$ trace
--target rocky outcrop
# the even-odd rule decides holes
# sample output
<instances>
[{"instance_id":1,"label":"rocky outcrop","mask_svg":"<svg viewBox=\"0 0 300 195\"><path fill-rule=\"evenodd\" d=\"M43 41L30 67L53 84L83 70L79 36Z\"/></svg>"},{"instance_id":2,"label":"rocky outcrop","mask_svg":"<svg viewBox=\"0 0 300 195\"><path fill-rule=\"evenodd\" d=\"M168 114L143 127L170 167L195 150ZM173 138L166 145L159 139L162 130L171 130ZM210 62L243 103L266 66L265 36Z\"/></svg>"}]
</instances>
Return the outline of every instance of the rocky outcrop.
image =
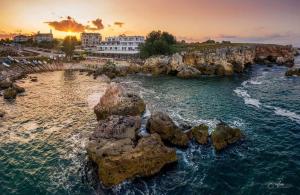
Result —
<instances>
[{"instance_id":1,"label":"rocky outcrop","mask_svg":"<svg viewBox=\"0 0 300 195\"><path fill-rule=\"evenodd\" d=\"M140 97L134 94L129 93L125 88L118 84L113 83L108 88L104 96L100 99L100 103L95 107L95 111L99 120L98 126L91 135L86 148L89 156L98 166L98 174L101 181L106 187L110 187L114 185L118 184L127 179L131 179L137 177L141 177L153 175L159 171L166 165L177 161L176 153L175 149L168 148L163 143L159 135L155 133L149 135L149 136L140 138L138 135L138 131L141 126L141 115L145 109L145 105Z\"/></svg>"},{"instance_id":2,"label":"rocky outcrop","mask_svg":"<svg viewBox=\"0 0 300 195\"><path fill-rule=\"evenodd\" d=\"M118 184L127 179L130 179L136 177L141 177L150 176L158 172L166 165L177 161L176 152L175 150L167 147L163 144L159 135L157 134L151 134L149 137L141 138L136 146L132 149L130 149L117 155L108 155L101 158L97 158L93 160L98 163L99 169L99 176L103 184L108 187Z\"/></svg>"},{"instance_id":3,"label":"rocky outcrop","mask_svg":"<svg viewBox=\"0 0 300 195\"><path fill-rule=\"evenodd\" d=\"M146 128L150 133L157 133L161 136L162 140L172 144L175 145L182 147L187 147L189 139L187 135L180 129L166 113L160 112L156 112L152 114L147 123Z\"/></svg>"},{"instance_id":4,"label":"rocky outcrop","mask_svg":"<svg viewBox=\"0 0 300 195\"><path fill-rule=\"evenodd\" d=\"M94 111L96 115L98 120L104 119L110 115L124 115L138 116L142 114L145 110L145 104L144 102L137 94L129 92L123 87L120 84L112 83L108 88L98 104L95 106Z\"/></svg>"},{"instance_id":5,"label":"rocky outcrop","mask_svg":"<svg viewBox=\"0 0 300 195\"><path fill-rule=\"evenodd\" d=\"M284 74L287 76L300 76L300 68L292 68L294 69L290 69Z\"/></svg>"},{"instance_id":6,"label":"rocky outcrop","mask_svg":"<svg viewBox=\"0 0 300 195\"><path fill-rule=\"evenodd\" d=\"M208 130L208 126L207 126L203 124L196 126L191 129L192 136L194 137L197 142L198 143L203 145L208 143L208 136L209 138Z\"/></svg>"},{"instance_id":7,"label":"rocky outcrop","mask_svg":"<svg viewBox=\"0 0 300 195\"><path fill-rule=\"evenodd\" d=\"M272 63L280 65L293 66L294 64L294 57L295 55L294 50L292 46L288 46L270 45L259 45L257 46L256 47L256 56L255 58L256 62L266 64L272 64Z\"/></svg>"},{"instance_id":8,"label":"rocky outcrop","mask_svg":"<svg viewBox=\"0 0 300 195\"><path fill-rule=\"evenodd\" d=\"M236 128L233 128L226 124L222 122L223 123L219 123L216 128L212 133L211 135L212 143L214 147L217 151L219 151L225 148L229 145L234 143L240 140L244 137L240 129Z\"/></svg>"},{"instance_id":9,"label":"rocky outcrop","mask_svg":"<svg viewBox=\"0 0 300 195\"><path fill-rule=\"evenodd\" d=\"M150 73L154 75L164 74L168 74L170 70L169 64L170 58L171 57L165 56L153 56L155 57L151 57L146 60L143 67L143 72Z\"/></svg>"},{"instance_id":10,"label":"rocky outcrop","mask_svg":"<svg viewBox=\"0 0 300 195\"><path fill-rule=\"evenodd\" d=\"M212 75L229 76L235 73L241 73L250 65L255 63L272 64L272 63L281 65L292 66L294 62L294 57L295 51L291 46L269 45L247 45L243 46L230 46L222 47L211 50L210 49L198 51L176 53L171 56L159 56L148 58L143 67L144 72L151 73L155 75L160 74L169 74L176 75L183 78L192 78L199 74L204 75Z\"/></svg>"}]
</instances>

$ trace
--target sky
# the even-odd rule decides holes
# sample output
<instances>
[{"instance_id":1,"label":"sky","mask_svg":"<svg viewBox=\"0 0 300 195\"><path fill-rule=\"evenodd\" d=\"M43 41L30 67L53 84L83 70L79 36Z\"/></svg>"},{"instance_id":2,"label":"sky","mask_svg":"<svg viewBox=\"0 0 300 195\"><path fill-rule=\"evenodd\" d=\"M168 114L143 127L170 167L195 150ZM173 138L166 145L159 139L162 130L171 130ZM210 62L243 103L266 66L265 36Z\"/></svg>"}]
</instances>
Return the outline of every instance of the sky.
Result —
<instances>
[{"instance_id":1,"label":"sky","mask_svg":"<svg viewBox=\"0 0 300 195\"><path fill-rule=\"evenodd\" d=\"M105 37L123 34L130 35L146 35L153 30L158 30L167 31L175 35L178 40L185 40L191 42L208 40L209 38L217 40L229 40L235 42L255 42L268 43L293 44L300 47L300 0L147 0L38 0L0 0L0 38L22 33L25 34L32 34L38 32L48 32L52 29L54 36L58 38L62 38L67 35L74 35L79 36L80 32L99 32Z\"/></svg>"}]
</instances>

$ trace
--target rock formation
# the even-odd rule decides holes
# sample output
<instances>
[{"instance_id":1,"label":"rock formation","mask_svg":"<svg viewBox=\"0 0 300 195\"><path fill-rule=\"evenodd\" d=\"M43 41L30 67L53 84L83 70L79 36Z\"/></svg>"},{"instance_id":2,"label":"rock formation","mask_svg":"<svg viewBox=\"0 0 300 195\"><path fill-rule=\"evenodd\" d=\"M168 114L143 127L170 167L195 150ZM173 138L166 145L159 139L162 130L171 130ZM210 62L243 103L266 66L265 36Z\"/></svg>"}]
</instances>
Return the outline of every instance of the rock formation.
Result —
<instances>
[{"instance_id":1,"label":"rock formation","mask_svg":"<svg viewBox=\"0 0 300 195\"><path fill-rule=\"evenodd\" d=\"M212 133L211 135L212 143L216 150L219 151L225 148L229 145L234 143L242 139L243 138L243 134L242 134L240 129L236 128L232 128L226 124L222 122L218 124L216 128Z\"/></svg>"},{"instance_id":2,"label":"rock formation","mask_svg":"<svg viewBox=\"0 0 300 195\"><path fill-rule=\"evenodd\" d=\"M146 127L149 132L152 133L157 133L161 136L162 140L175 145L183 147L187 147L189 139L187 135L177 126L175 124L172 120L166 113L160 112L154 112L149 119Z\"/></svg>"},{"instance_id":3,"label":"rock formation","mask_svg":"<svg viewBox=\"0 0 300 195\"><path fill-rule=\"evenodd\" d=\"M254 63L271 64L273 63L281 65L292 66L294 62L294 57L295 51L291 46L269 45L250 45L246 46L233 46L223 47L212 50L195 51L176 53L171 56L156 56L148 58L145 62L142 70L147 73L151 73L155 75L160 74L171 74L176 75L182 78L193 78L199 75L212 75L229 76L235 73L240 73L244 71L246 67Z\"/></svg>"},{"instance_id":4,"label":"rock formation","mask_svg":"<svg viewBox=\"0 0 300 195\"><path fill-rule=\"evenodd\" d=\"M291 68L293 69L289 69L285 74L287 76L300 76L300 68Z\"/></svg>"},{"instance_id":5,"label":"rock formation","mask_svg":"<svg viewBox=\"0 0 300 195\"><path fill-rule=\"evenodd\" d=\"M142 114L145 110L145 104L143 100L136 94L129 92L120 85L115 83L112 83L108 88L98 104L95 106L94 111L96 115L98 120L103 119L104 119L110 115L125 115L138 116Z\"/></svg>"},{"instance_id":6,"label":"rock formation","mask_svg":"<svg viewBox=\"0 0 300 195\"><path fill-rule=\"evenodd\" d=\"M207 126L203 124L196 126L191 129L192 136L194 137L197 142L198 143L203 145L208 143L208 136L209 138L208 130L208 126Z\"/></svg>"},{"instance_id":7,"label":"rock formation","mask_svg":"<svg viewBox=\"0 0 300 195\"><path fill-rule=\"evenodd\" d=\"M146 137L140 138L138 136L138 131L141 125L141 115L144 111L145 105L140 97L135 94L129 93L121 86L117 84L112 84L106 91L105 95L100 99L100 103L95 108L95 110L99 123L97 127L91 135L86 148L89 156L98 166L98 175L103 184L108 187L118 184L127 179L131 179L135 177L140 177L153 175L162 169L167 164L172 163L177 161L176 153L175 149L168 148L163 143L159 135L154 133Z\"/></svg>"}]
</instances>

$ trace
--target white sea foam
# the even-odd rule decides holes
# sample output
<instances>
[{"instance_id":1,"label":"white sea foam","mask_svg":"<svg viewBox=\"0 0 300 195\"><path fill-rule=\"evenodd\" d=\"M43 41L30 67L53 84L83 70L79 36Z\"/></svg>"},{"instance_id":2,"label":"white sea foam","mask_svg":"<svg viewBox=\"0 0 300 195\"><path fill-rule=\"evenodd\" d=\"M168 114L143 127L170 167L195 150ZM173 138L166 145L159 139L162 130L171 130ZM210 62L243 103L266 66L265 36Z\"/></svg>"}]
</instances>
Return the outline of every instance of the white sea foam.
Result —
<instances>
[{"instance_id":1,"label":"white sea foam","mask_svg":"<svg viewBox=\"0 0 300 195\"><path fill-rule=\"evenodd\" d=\"M249 84L255 85L259 85L263 83L261 81L253 80L248 81L251 83Z\"/></svg>"},{"instance_id":2,"label":"white sea foam","mask_svg":"<svg viewBox=\"0 0 300 195\"><path fill-rule=\"evenodd\" d=\"M300 115L297 114L297 113L284 109L278 107L274 107L275 111L274 111L276 115L284 116L287 117L292 120L295 121L300 124Z\"/></svg>"},{"instance_id":3,"label":"white sea foam","mask_svg":"<svg viewBox=\"0 0 300 195\"><path fill-rule=\"evenodd\" d=\"M251 97L246 90L245 90L241 88L238 88L233 91L238 95L238 96L243 98L245 103L246 104L254 106L258 108L262 107L261 106L261 104L259 100L257 99L251 98Z\"/></svg>"}]
</instances>

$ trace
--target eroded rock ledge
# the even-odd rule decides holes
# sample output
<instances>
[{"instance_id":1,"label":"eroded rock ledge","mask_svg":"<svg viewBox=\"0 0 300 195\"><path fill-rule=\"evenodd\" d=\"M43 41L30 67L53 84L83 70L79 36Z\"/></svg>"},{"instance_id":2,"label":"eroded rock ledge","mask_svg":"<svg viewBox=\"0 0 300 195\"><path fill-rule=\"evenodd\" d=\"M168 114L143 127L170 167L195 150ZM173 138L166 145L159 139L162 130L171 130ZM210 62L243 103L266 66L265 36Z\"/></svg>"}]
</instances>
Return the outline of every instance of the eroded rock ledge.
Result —
<instances>
[{"instance_id":1,"label":"eroded rock ledge","mask_svg":"<svg viewBox=\"0 0 300 195\"><path fill-rule=\"evenodd\" d=\"M141 116L145 110L145 102L137 95L129 91L119 84L113 83L107 89L105 94L100 100L99 104L95 106L95 112L99 121L98 125L90 137L86 147L88 155L98 166L98 175L103 185L107 187L111 187L120 183L127 179L138 177L150 176L160 171L166 165L177 161L176 151L174 147L188 147L188 142L194 139L197 143L205 145L210 143L209 135L207 126L203 124L193 127L186 131L177 126L167 114L162 112L154 112L149 119L146 126L149 135L143 137L139 137L139 130L141 126ZM211 135L211 141L216 150L219 151L240 140L244 137L240 129L236 128L232 128L224 123L220 123Z\"/></svg>"},{"instance_id":2,"label":"eroded rock ledge","mask_svg":"<svg viewBox=\"0 0 300 195\"><path fill-rule=\"evenodd\" d=\"M154 75L163 74L171 74L183 78L194 78L200 75L213 75L228 76L237 73L244 72L245 68L255 63L266 64L273 64L284 65L290 67L294 65L295 49L291 46L269 45L253 45L251 46L225 47L212 50L203 51L183 52L174 54L171 56L156 56L147 59L143 67L143 71Z\"/></svg>"}]
</instances>

